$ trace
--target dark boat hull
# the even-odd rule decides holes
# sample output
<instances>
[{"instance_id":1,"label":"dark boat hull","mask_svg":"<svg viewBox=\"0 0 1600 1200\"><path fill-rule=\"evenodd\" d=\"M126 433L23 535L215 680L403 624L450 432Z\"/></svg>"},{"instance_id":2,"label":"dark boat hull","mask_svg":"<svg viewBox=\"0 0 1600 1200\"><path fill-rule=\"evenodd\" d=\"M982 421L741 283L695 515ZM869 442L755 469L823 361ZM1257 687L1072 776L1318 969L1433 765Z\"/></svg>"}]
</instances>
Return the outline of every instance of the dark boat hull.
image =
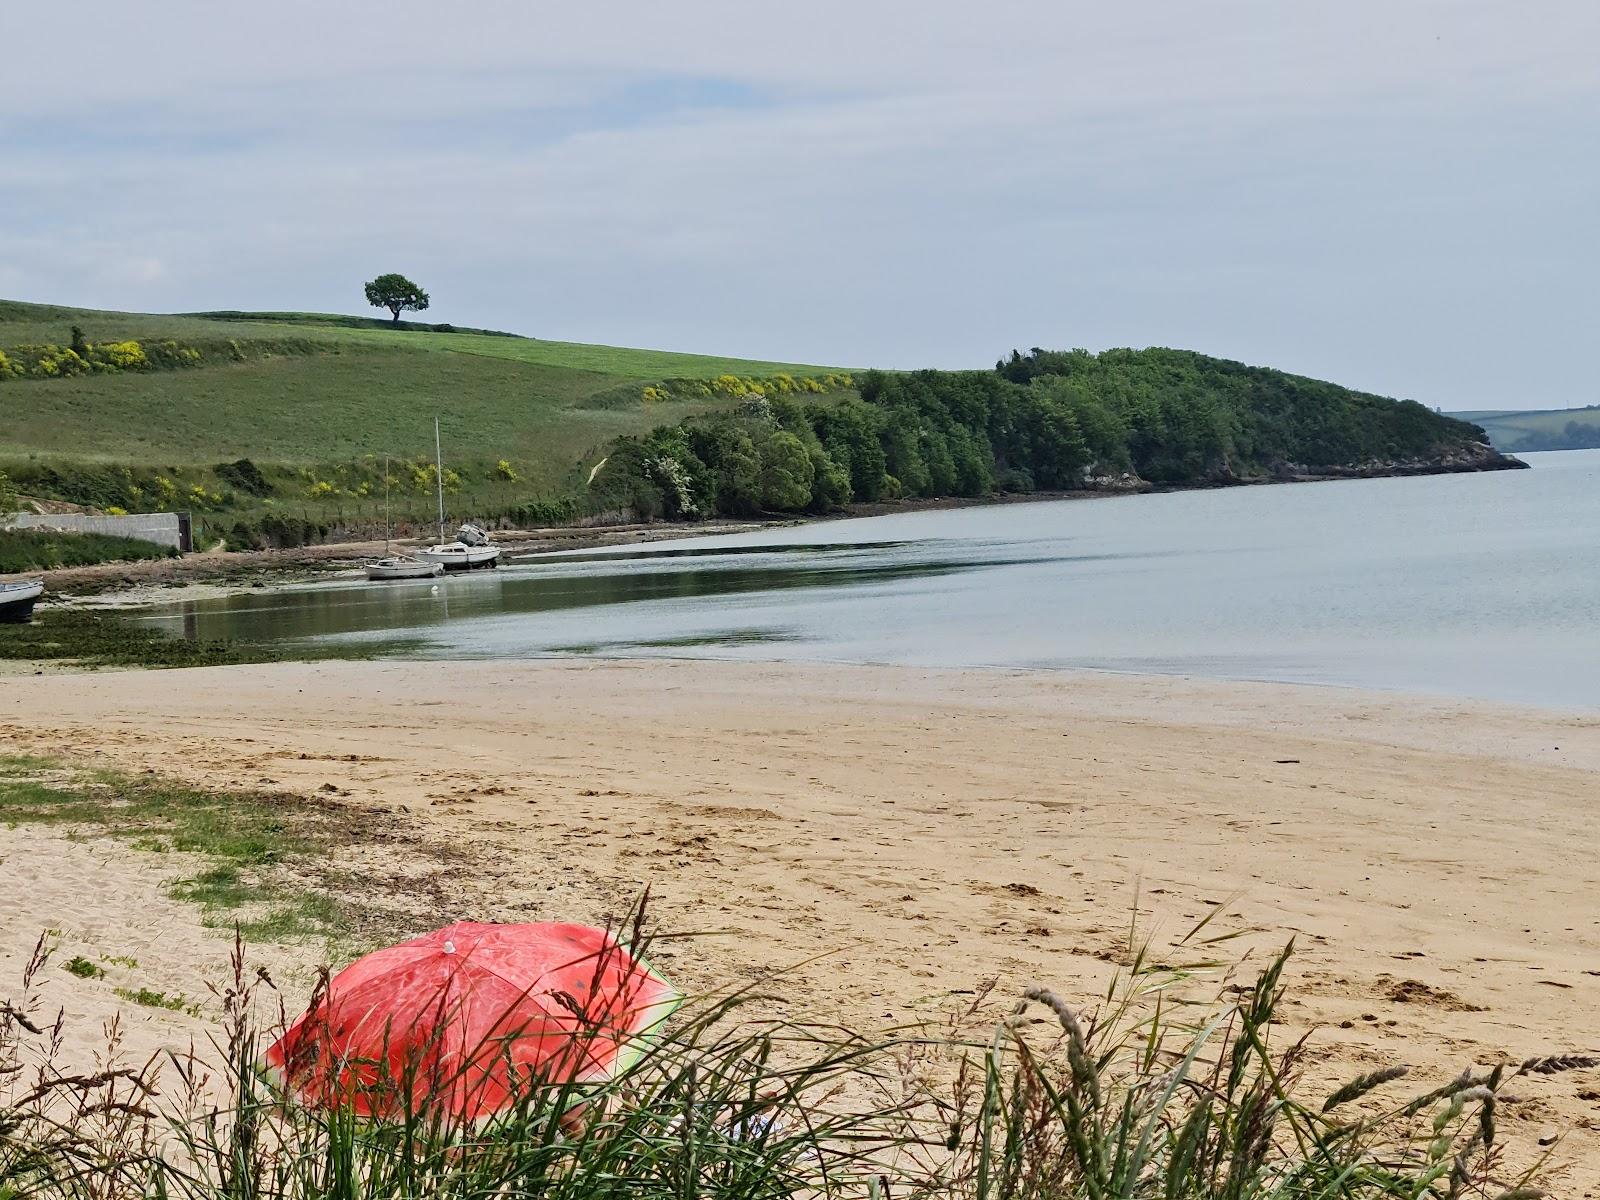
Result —
<instances>
[{"instance_id":1,"label":"dark boat hull","mask_svg":"<svg viewBox=\"0 0 1600 1200\"><path fill-rule=\"evenodd\" d=\"M25 623L31 620L35 604L38 598L36 594L22 599L8 600L0 592L0 623Z\"/></svg>"}]
</instances>

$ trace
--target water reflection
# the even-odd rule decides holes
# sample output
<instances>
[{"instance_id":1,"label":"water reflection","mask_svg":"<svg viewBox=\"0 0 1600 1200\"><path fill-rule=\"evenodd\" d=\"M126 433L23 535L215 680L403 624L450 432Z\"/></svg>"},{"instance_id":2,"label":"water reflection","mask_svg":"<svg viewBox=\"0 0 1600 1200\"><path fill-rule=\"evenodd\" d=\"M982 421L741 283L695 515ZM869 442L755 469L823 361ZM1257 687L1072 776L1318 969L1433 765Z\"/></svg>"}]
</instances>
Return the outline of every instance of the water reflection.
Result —
<instances>
[{"instance_id":1,"label":"water reflection","mask_svg":"<svg viewBox=\"0 0 1600 1200\"><path fill-rule=\"evenodd\" d=\"M747 548L713 551L691 546L643 554L547 556L534 564L421 581L343 582L186 601L150 612L144 619L179 636L269 642L405 631L485 617L695 600L802 589L880 587L895 583L1017 563L1035 563L1057 559L960 554L958 543L925 545L916 553L906 553L906 543L875 543L859 546ZM747 630L672 639L618 640L605 644L666 646L750 642L758 631ZM765 630L761 638L775 641L785 636Z\"/></svg>"},{"instance_id":2,"label":"water reflection","mask_svg":"<svg viewBox=\"0 0 1600 1200\"><path fill-rule=\"evenodd\" d=\"M292 643L333 639L378 651L448 658L572 654L784 658L949 666L1084 667L1431 690L1580 707L1600 704L1600 538L1600 452L1568 452L1534 471L1243 489L913 513L626 548L526 557L500 570L412 583L337 582L177 604L150 610L147 618L178 636Z\"/></svg>"}]
</instances>

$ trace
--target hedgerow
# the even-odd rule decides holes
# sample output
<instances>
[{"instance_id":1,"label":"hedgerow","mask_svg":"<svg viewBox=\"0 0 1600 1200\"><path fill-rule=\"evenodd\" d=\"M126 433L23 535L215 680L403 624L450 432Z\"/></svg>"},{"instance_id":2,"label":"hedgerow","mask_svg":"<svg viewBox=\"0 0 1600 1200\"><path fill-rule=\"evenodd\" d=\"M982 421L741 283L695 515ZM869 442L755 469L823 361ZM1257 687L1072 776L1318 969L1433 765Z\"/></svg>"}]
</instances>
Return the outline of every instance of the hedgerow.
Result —
<instances>
[{"instance_id":1,"label":"hedgerow","mask_svg":"<svg viewBox=\"0 0 1600 1200\"><path fill-rule=\"evenodd\" d=\"M69 344L37 343L15 345L0 351L0 380L57 380L83 376L182 369L227 362L237 363L264 358L341 352L337 346L305 339L279 338L243 341L232 339L186 344L173 339L127 340L92 343L75 326Z\"/></svg>"},{"instance_id":2,"label":"hedgerow","mask_svg":"<svg viewBox=\"0 0 1600 1200\"><path fill-rule=\"evenodd\" d=\"M755 377L724 374L711 378L677 378L662 380L641 389L640 398L646 403L656 403L670 400L721 399L738 400L751 396L764 397L799 395L822 395L849 389L855 385L851 375L843 373L795 377L785 372L767 377Z\"/></svg>"}]
</instances>

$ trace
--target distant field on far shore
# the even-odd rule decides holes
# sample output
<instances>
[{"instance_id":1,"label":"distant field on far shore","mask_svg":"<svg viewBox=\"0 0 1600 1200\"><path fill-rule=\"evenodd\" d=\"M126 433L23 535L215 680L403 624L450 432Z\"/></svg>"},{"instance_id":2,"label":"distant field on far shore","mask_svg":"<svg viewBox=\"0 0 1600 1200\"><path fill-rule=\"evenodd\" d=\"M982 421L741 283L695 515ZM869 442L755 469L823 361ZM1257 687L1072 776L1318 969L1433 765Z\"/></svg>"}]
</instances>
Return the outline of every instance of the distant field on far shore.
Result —
<instances>
[{"instance_id":1,"label":"distant field on far shore","mask_svg":"<svg viewBox=\"0 0 1600 1200\"><path fill-rule=\"evenodd\" d=\"M1600 404L1583 407L1539 410L1485 410L1458 412L1447 414L1477 424L1487 432L1496 448L1506 452L1533 452L1562 449L1600 448Z\"/></svg>"}]
</instances>

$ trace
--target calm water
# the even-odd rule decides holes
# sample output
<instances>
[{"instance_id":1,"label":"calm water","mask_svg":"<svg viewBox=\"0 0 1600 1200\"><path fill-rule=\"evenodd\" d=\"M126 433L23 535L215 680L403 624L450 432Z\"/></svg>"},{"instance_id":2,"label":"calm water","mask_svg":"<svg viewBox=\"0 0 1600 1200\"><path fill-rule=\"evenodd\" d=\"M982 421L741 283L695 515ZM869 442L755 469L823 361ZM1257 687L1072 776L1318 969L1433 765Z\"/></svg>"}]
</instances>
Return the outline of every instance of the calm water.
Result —
<instances>
[{"instance_id":1,"label":"calm water","mask_svg":"<svg viewBox=\"0 0 1600 1200\"><path fill-rule=\"evenodd\" d=\"M1495 698L1561 707L1600 707L1600 451L1529 455L1534 471L1268 487L912 513L653 545L648 549L526 557L498 570L439 582L326 584L152 609L150 619L183 635L291 642L309 639L375 640L405 653L444 658L570 654L703 656L1041 668L1074 667L1350 685Z\"/></svg>"}]
</instances>

